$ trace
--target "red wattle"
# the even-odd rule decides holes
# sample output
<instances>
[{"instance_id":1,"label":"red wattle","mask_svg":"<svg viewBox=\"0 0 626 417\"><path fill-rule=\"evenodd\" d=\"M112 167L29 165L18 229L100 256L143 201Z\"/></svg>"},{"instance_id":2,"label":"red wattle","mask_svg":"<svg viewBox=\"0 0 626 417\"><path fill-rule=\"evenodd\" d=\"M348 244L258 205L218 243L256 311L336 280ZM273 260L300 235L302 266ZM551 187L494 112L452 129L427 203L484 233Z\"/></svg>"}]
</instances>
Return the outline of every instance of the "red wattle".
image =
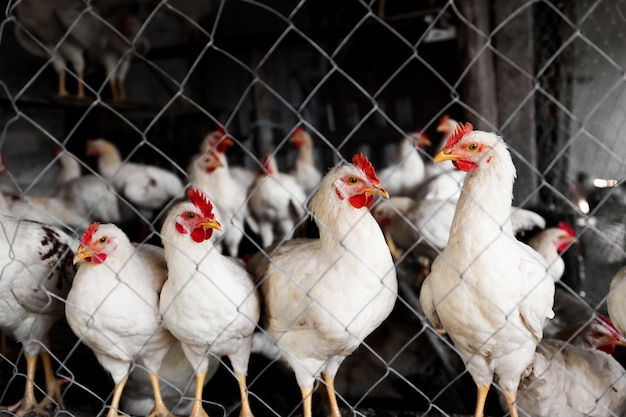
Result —
<instances>
[{"instance_id":1,"label":"red wattle","mask_svg":"<svg viewBox=\"0 0 626 417\"><path fill-rule=\"evenodd\" d=\"M367 194L358 194L360 195L356 195L349 198L349 201L353 207L357 208L357 209L371 205L374 199L373 195Z\"/></svg>"},{"instance_id":2,"label":"red wattle","mask_svg":"<svg viewBox=\"0 0 626 417\"><path fill-rule=\"evenodd\" d=\"M459 160L454 160L456 161L452 161L454 166L459 169L466 172L470 172L478 167L478 165L472 162L470 162Z\"/></svg>"}]
</instances>

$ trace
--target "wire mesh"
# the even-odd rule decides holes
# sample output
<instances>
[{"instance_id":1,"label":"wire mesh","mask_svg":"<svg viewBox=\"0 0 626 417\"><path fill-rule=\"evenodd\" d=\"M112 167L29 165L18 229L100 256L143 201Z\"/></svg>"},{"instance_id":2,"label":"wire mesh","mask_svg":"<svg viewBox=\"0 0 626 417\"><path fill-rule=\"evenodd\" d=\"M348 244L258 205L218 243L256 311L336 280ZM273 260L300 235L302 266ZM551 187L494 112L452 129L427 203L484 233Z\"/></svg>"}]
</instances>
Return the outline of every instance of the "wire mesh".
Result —
<instances>
[{"instance_id":1,"label":"wire mesh","mask_svg":"<svg viewBox=\"0 0 626 417\"><path fill-rule=\"evenodd\" d=\"M594 356L586 338L598 315L608 315L609 284L626 260L626 228L623 214L624 147L621 139L626 55L621 51L626 3L620 0L427 2L373 0L307 1L210 0L5 0L0 28L0 149L6 175L1 178L2 209L0 325L8 344L0 348L0 405L16 404L32 378L35 402L5 412L113 416L114 378L88 346L89 334L76 335L63 314L72 280L61 277L92 222L115 223L131 243L163 246L168 215L191 185L206 191L222 229L210 237L217 247L197 256L189 247L178 247L178 257L191 265L190 274L206 278L205 265L217 251L234 256L250 269L250 259L265 261L289 279L289 266L279 256L290 248L292 238L315 239L321 236L339 242L336 251L316 264L313 252L303 252L302 264L323 278L307 287L300 282L291 289L309 302L287 327L302 326L309 309L325 319L316 326L335 330L353 341L333 380L318 378L313 395L314 414L332 413L325 387L336 393L342 415L472 415L476 404L473 368L465 365L450 334L444 334L425 318L419 292L435 258L443 252L463 181L457 170L434 173L433 157L444 146L445 117L503 135L518 171L512 200L515 207L541 215L524 224L523 210L512 211L518 238L525 242L564 220L572 226L577 242L568 244L560 255L565 272L556 284L555 317L544 330L544 338L587 344L586 354L562 346L546 358L551 367L536 359L533 380L522 380L519 396L539 396L543 382L554 392L536 402L557 408L561 392L576 392L580 416L624 416L623 400L611 405L607 399L624 390L623 347L611 357ZM351 219L353 226L340 230L312 208L326 206L312 200L323 189L318 180L303 191L297 181L295 165L308 166L302 175L311 181L362 152L372 163L392 198L376 200L370 210L380 223L358 245L359 225L370 220L370 213ZM160 320L152 333L140 338L139 310L124 311L130 306L147 306L142 315L160 317L168 315L132 282L138 251L115 267L102 258L114 284L95 284L96 291L84 294L94 305L75 303L86 312L86 328L96 335L108 325L102 312L110 304L121 319L103 334L102 350L120 353L121 339L114 339L126 324L143 352L165 331ZM247 396L256 417L303 414L302 388L264 327L265 305L247 366ZM243 408L233 361L217 341L233 330L227 326L205 338L202 352L210 360L201 404L208 415L235 415ZM191 413L200 361L190 365L191 354L175 343L165 358L158 378L168 407L177 416ZM129 360L130 377L119 410L129 416L152 412L151 363L123 351L119 361ZM374 317L377 297L396 291L386 282L368 303L354 301L364 286L355 271L364 275L396 273L399 293L393 309L382 323L361 334L355 328ZM361 254L386 236L395 271L378 271L385 268ZM567 354L585 363L610 368L602 381L559 362ZM487 399L485 415L501 415L510 412L496 382ZM313 360L318 352L300 356L284 352L302 367L333 374L333 363ZM243 312L245 303L219 285L224 311ZM151 205L149 191L168 177L173 189ZM355 285L342 295L328 278L336 270ZM37 353L51 358L52 370L38 362L36 374L26 366ZM202 322L199 311L208 306L188 302L190 321ZM410 138L416 130L430 139L429 145ZM520 415L528 415L532 405L518 400ZM225 152L216 144L227 137L233 142ZM51 374L66 381L54 391ZM308 134L312 142L297 141L298 135ZM491 344L493 334L473 348ZM582 403L587 397L598 400L592 406ZM257 282L258 291L273 284ZM48 225L44 230L27 219Z\"/></svg>"}]
</instances>

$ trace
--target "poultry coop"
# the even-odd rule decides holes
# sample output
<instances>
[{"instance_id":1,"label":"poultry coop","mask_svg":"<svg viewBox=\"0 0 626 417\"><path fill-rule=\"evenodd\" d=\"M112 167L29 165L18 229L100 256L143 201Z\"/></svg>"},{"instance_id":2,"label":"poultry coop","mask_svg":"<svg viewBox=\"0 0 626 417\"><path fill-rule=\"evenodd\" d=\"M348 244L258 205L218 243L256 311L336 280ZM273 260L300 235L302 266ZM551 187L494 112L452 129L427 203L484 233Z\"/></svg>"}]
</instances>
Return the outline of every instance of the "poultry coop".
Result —
<instances>
[{"instance_id":1,"label":"poultry coop","mask_svg":"<svg viewBox=\"0 0 626 417\"><path fill-rule=\"evenodd\" d=\"M210 239L212 250L236 257L240 269L263 257L284 275L287 290L290 270L277 259L290 248L290 239L317 239L330 229L310 207L335 207L313 198L323 190L322 176L351 161L380 190L359 153L370 161L390 198L377 198L361 216L377 218L371 234L349 248L351 230L336 238L349 255L337 256L337 264L352 258L342 293L322 279L305 292L313 306L322 306L328 322L353 314L343 333L372 316L345 354L329 349L329 357L346 355L335 376L325 367L312 392L312 414L339 417L331 404L334 391L342 416L473 416L477 387L450 334L436 328L426 316L419 293L435 259L443 254L463 180L452 171L443 172L448 185L432 188L434 159L460 122L504 137L516 169L511 216L518 240L531 244L543 231L567 223L570 237L557 255L565 266L555 283L554 318L543 328L543 340L560 338L571 345L602 317L611 315L607 303L612 277L626 264L625 144L621 137L626 122L623 43L626 2L622 0L581 0L570 2L513 0L509 2L436 0L409 2L378 0L303 1L209 0L6 0L0 29L0 99L2 175L1 293L0 326L6 341L0 348L0 403L6 415L114 416L118 384L100 358L122 350L110 336L95 354L86 334L76 334L63 313L73 274L87 263L107 262L93 253L74 266L67 263L94 232L91 223L115 223L131 242L161 247L168 216L190 187L200 187L214 202L202 214L215 210L222 228L211 235L190 234L196 243ZM310 416L306 411L307 396L288 353L281 359L281 341L267 345L265 319L275 301L265 298L256 327L242 396L231 357L204 340L209 366L202 385L181 346L171 349L158 376L166 405L175 415L190 415L194 396L202 386L201 405L209 416L246 415L244 397L255 416ZM609 357L615 373L598 382L561 364L557 352L547 359L595 399L592 406L580 405L577 416L625 416L626 351L619 345ZM149 415L154 403L148 365L124 352L131 376L121 396L120 415ZM389 259L398 285L394 308L378 306L376 297L355 311L347 311L362 289L360 280ZM485 404L485 415L511 415L496 379ZM267 208L286 197L282 220L265 226ZM51 239L68 240L57 261L45 264ZM86 328L96 331L108 321L82 303L87 314ZM43 278L31 287L16 285L40 265L45 265ZM15 222L39 225L44 237L21 235ZM302 247L302 266L327 265ZM205 304L186 304L198 323ZM298 164L307 165L308 186L298 181ZM120 303L121 315L134 323L129 301ZM519 400L519 415L534 415L525 402ZM306 320L298 316L284 326L305 326ZM535 393L522 381L518 397ZM365 256L384 237L384 250ZM151 307L158 318L168 317L155 302ZM550 385L554 393L545 403L567 394ZM192 259L191 251L181 247L177 256ZM254 291L271 292L271 279ZM54 392L50 378L65 381ZM69 266L67 283L57 274ZM19 259L28 247L35 258ZM35 397L27 408L28 389ZM118 286L128 279L120 272ZM8 267L19 260L22 269Z\"/></svg>"}]
</instances>

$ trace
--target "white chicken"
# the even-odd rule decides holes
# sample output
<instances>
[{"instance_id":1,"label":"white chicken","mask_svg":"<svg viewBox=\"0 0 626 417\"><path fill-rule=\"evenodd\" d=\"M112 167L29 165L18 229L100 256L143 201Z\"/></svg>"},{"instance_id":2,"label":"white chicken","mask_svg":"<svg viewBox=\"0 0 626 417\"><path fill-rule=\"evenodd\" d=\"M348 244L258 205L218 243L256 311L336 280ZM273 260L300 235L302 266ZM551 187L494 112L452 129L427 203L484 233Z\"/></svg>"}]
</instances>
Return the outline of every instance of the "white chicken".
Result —
<instances>
[{"instance_id":1,"label":"white chicken","mask_svg":"<svg viewBox=\"0 0 626 417\"><path fill-rule=\"evenodd\" d=\"M341 364L392 311L397 295L396 270L380 228L368 210L377 193L388 198L387 192L380 182L371 163L360 153L352 158L352 164L343 163L329 171L323 179L310 203L310 210L319 229L320 239L296 239L287 241L254 255L246 266L261 285L265 311L265 328L280 350L283 358L293 368L302 396L304 417L312 417L312 397L315 380L322 376L329 399L331 417L341 417L334 387L334 378Z\"/></svg>"},{"instance_id":2,"label":"white chicken","mask_svg":"<svg viewBox=\"0 0 626 417\"><path fill-rule=\"evenodd\" d=\"M447 199L427 198L419 200L408 197L392 197L388 200L382 200L373 207L373 215L384 229L388 243L391 247L395 248L392 253L396 259L402 258L403 250L411 252L415 257L424 256L434 259L447 245L452 221L456 208L457 200L451 198ZM511 220L514 234L530 230L536 227L545 228L545 218L530 210L514 207L511 212Z\"/></svg>"},{"instance_id":3,"label":"white chicken","mask_svg":"<svg viewBox=\"0 0 626 417\"><path fill-rule=\"evenodd\" d=\"M59 0L52 2L44 0L24 0L16 3L15 12L18 24L14 27L17 41L31 54L46 58L51 58L53 66L58 75L58 96L65 97L69 95L66 86L66 62L70 61L78 79L77 98L85 98L84 79L85 62L84 53L94 42L102 26L101 20L97 18L94 8L83 1L77 0Z\"/></svg>"},{"instance_id":4,"label":"white chicken","mask_svg":"<svg viewBox=\"0 0 626 417\"><path fill-rule=\"evenodd\" d=\"M43 195L25 194L21 192L13 192L5 193L0 190L0 199L2 199L2 209L4 213L19 219L24 219L43 223L65 229L73 229L77 228L84 230L89 224L88 220L72 206L65 199L58 195L53 196ZM0 154L0 159L3 159L2 175L10 175L4 164L4 159Z\"/></svg>"},{"instance_id":5,"label":"white chicken","mask_svg":"<svg viewBox=\"0 0 626 417\"><path fill-rule=\"evenodd\" d=\"M136 163L122 160L120 153L116 146L108 140L103 139L87 140L86 149L87 155L97 157L99 173L113 185L117 191L146 216L151 219L155 210L161 209L173 199L182 196L184 190L184 186L180 178L175 174L163 168L156 166Z\"/></svg>"},{"instance_id":6,"label":"white chicken","mask_svg":"<svg viewBox=\"0 0 626 417\"><path fill-rule=\"evenodd\" d=\"M426 199L439 200L457 200L462 187L466 172L455 168L451 161L444 161L434 164L426 164L425 171L425 177L415 196L416 200ZM449 137L454 131L458 125L458 122L444 114L437 127L437 131L443 133L444 136L438 147L438 151L442 150Z\"/></svg>"},{"instance_id":7,"label":"white chicken","mask_svg":"<svg viewBox=\"0 0 626 417\"><path fill-rule=\"evenodd\" d=\"M576 241L575 232L570 225L564 222L559 222L557 227L551 227L541 231L536 235L529 239L528 244L545 258L548 263L548 272L553 278L555 282L559 282L565 271L565 262L559 254L569 247L571 243Z\"/></svg>"},{"instance_id":8,"label":"white chicken","mask_svg":"<svg viewBox=\"0 0 626 417\"><path fill-rule=\"evenodd\" d=\"M626 371L611 354L617 345L624 345L624 341L608 319L597 315L592 321L582 327L566 341L557 339L544 339L538 345L528 372L521 380L517 402L521 414L536 417L599 417L622 416L626 411Z\"/></svg>"},{"instance_id":9,"label":"white chicken","mask_svg":"<svg viewBox=\"0 0 626 417\"><path fill-rule=\"evenodd\" d=\"M246 220L250 217L247 202L247 190L231 176L225 153L210 149L207 153L194 155L188 169L188 174L192 184L204 192L211 201L215 202L216 217L221 224L228 224L222 237L216 244L220 250L222 245L226 246L229 255L238 256L240 243L245 234L244 229Z\"/></svg>"},{"instance_id":10,"label":"white chicken","mask_svg":"<svg viewBox=\"0 0 626 417\"><path fill-rule=\"evenodd\" d=\"M27 368L25 388L23 397L17 404L1 408L21 417L31 412L48 415L44 407L53 400L63 409L63 404L60 388L63 382L55 377L49 353L45 346L48 340L48 333L53 324L63 316L63 300L70 288L75 272L71 262L73 252L78 245L72 238L61 230L52 226L6 216L6 207L0 215L0 331L22 343ZM43 360L46 385L46 396L39 405L35 397L34 381L39 357Z\"/></svg>"},{"instance_id":11,"label":"white chicken","mask_svg":"<svg viewBox=\"0 0 626 417\"><path fill-rule=\"evenodd\" d=\"M117 223L123 220L117 196L111 185L101 178L95 175L81 175L81 165L73 154L59 149L57 162L60 167L60 171L57 180L57 187L56 194L58 198L65 202L67 206L72 208L79 216L90 224L94 221L98 221L106 223Z\"/></svg>"},{"instance_id":12,"label":"white chicken","mask_svg":"<svg viewBox=\"0 0 626 417\"><path fill-rule=\"evenodd\" d=\"M125 80L130 68L131 61L135 54L144 55L148 52L150 45L146 36L137 36L141 29L142 24L137 17L130 15L106 16L107 24L103 24L98 35L94 40L87 51L90 58L98 61L103 65L111 90L113 101L121 102L127 100L127 94L125 86Z\"/></svg>"},{"instance_id":13,"label":"white chicken","mask_svg":"<svg viewBox=\"0 0 626 417\"><path fill-rule=\"evenodd\" d=\"M293 176L278 171L276 160L271 155L266 154L263 159L263 167L259 169L258 174L248 189L248 208L257 225L261 239L262 246L266 247L281 239L289 239L293 236L296 229L305 219L305 201L307 197L304 191Z\"/></svg>"},{"instance_id":14,"label":"white chicken","mask_svg":"<svg viewBox=\"0 0 626 417\"><path fill-rule=\"evenodd\" d=\"M445 329L477 386L476 417L483 416L486 397L495 374L502 390L512 417L517 417L516 398L519 381L532 360L536 346L543 336L543 329L548 319L552 318L555 287L552 279L547 273L547 262L533 249L517 240L514 236L510 219L515 167L504 140L493 133L473 131L472 124L461 125L448 140L442 152L436 155L435 161L451 160L456 167L468 172L450 230L449 241L442 254L435 259L430 273L422 285L420 300L426 316L435 329Z\"/></svg>"},{"instance_id":15,"label":"white chicken","mask_svg":"<svg viewBox=\"0 0 626 417\"><path fill-rule=\"evenodd\" d=\"M626 267L622 267L612 278L609 286L609 290L607 298L607 306L609 317L622 336L626 336L626 304L624 301L626 298Z\"/></svg>"},{"instance_id":16,"label":"white chicken","mask_svg":"<svg viewBox=\"0 0 626 417\"><path fill-rule=\"evenodd\" d=\"M168 270L168 279L161 293L160 309L166 326L182 344L183 351L196 373L195 402L190 413L191 417L208 416L202 405L202 392L210 361L215 360L215 356L228 356L240 389L241 399L240 417L252 417L248 398L246 378L253 333L260 316L260 301L255 285L241 263L220 253L212 244L213 231L222 229L215 217L212 204L200 190L191 188L188 192L189 201L180 202L169 210L161 230Z\"/></svg>"},{"instance_id":17,"label":"white chicken","mask_svg":"<svg viewBox=\"0 0 626 417\"><path fill-rule=\"evenodd\" d=\"M398 146L397 158L396 162L382 169L379 174L382 183L386 184L390 196L408 196L413 197L416 193L425 176L425 166L422 157L417 149L430 145L430 141L426 134L421 131L417 131L402 138Z\"/></svg>"},{"instance_id":18,"label":"white chicken","mask_svg":"<svg viewBox=\"0 0 626 417\"><path fill-rule=\"evenodd\" d=\"M292 169L288 173L295 177L307 196L313 192L322 179L322 175L315 165L313 150L313 141L309 133L301 127L300 127L293 132L290 141L299 149Z\"/></svg>"},{"instance_id":19,"label":"white chicken","mask_svg":"<svg viewBox=\"0 0 626 417\"><path fill-rule=\"evenodd\" d=\"M233 146L234 142L226 133L222 126L218 125L217 129L207 134L201 143L199 150L199 154L206 154L211 151L215 151L225 153L230 146ZM256 176L255 172L243 166L229 166L229 172L235 182L241 187L247 190L254 180ZM253 229L256 225L252 225Z\"/></svg>"},{"instance_id":20,"label":"white chicken","mask_svg":"<svg viewBox=\"0 0 626 417\"><path fill-rule=\"evenodd\" d=\"M94 222L83 234L80 246L74 256L74 263L81 262L68 295L65 309L67 322L78 338L93 351L100 364L110 373L115 385L107 417L118 417L120 400L131 369L136 366L147 372L154 392L154 407L149 416L166 417L170 412L162 400L158 371L165 356L176 340L161 324L158 308L159 304L159 293L168 274L163 249L149 244L133 245L123 231L113 224L101 224Z\"/></svg>"}]
</instances>

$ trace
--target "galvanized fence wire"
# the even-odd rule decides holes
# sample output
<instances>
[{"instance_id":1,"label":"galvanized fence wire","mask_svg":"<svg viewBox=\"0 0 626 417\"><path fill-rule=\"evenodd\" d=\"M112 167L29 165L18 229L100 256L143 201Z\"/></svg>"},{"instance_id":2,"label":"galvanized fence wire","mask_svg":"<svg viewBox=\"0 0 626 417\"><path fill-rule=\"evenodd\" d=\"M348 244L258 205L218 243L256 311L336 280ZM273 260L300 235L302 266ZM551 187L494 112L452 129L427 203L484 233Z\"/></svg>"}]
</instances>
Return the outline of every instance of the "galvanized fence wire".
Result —
<instances>
[{"instance_id":1,"label":"galvanized fence wire","mask_svg":"<svg viewBox=\"0 0 626 417\"><path fill-rule=\"evenodd\" d=\"M0 31L0 115L3 125L0 141L4 172L0 208L23 223L30 219L56 227L71 237L70 259L91 222L116 223L132 242L162 246L164 221L192 186L201 188L213 202L222 230L212 233L216 248L199 257L188 247L174 245L175 254L198 270L195 279L210 281L227 310L245 312L245 301L214 282L201 264L218 251L237 256L242 266L258 253L280 274L291 274L278 258L293 238L315 239L321 234L338 244L334 259L320 259L319 282L308 284L295 277L292 291L308 295L308 307L285 323L285 328L303 326L305 310L317 311L320 329L340 323L341 333L357 339L360 346L341 363L331 388L329 379L318 379L313 397L314 413L328 413L326 386L336 391L342 415L472 415L476 399L471 365L465 364L451 338L427 320L418 296L435 258L443 254L451 217L460 195L463 179L453 170L441 173L433 189L425 177L407 191L393 191L389 200L377 198L371 209L393 254L393 273L397 274L398 296L393 312L363 340L352 330L376 309L378 297L395 290L386 284L365 303L347 301L360 293L359 280L342 295L328 279L346 263L366 276L380 273L360 252L378 237L350 246L370 212L350 219L354 227L341 231L308 206L322 185L303 192L291 172L297 161L312 164L322 176L362 151L390 190L415 174L415 166L432 176L434 154L445 144L444 117L502 135L518 170L513 205L538 213L546 224L538 225L534 216L516 235L525 243L544 229L566 220L578 239L560 254L566 269L556 285L555 318L544 328L544 339L560 337L571 343L607 310L609 283L626 259L623 140L624 56L620 49L626 5L623 1L581 1L566 5L551 1L477 2L470 4L440 0L414 4L387 1L299 2L228 0L201 2L177 1L6 1ZM102 289L96 305L73 305L65 300L71 281L51 286L68 259L61 256L44 274L37 272L39 259L25 259L23 246L45 258L48 240L32 241L7 219L3 220L0 326L10 342L0 350L0 405L17 403L33 377L35 399L44 401L50 414L97 415L108 413L114 394L111 378L85 343L89 336L74 334L63 314L66 303L86 314L89 332L100 333L107 320L97 312L115 297L126 297L157 318L166 314L152 298L132 284L128 271L141 255L133 249L129 258L109 270L118 281ZM281 358L281 353L303 368L312 367L310 357L278 348L264 327L265 313L262 309L247 369L247 394L255 416L301 415L303 400L292 370ZM230 330L226 324L205 342L209 364L202 404L209 415L236 415L242 406L233 362L212 347ZM167 406L176 415L189 414L196 387L195 373L180 345L174 346L158 372ZM603 401L622 386L623 375L599 387L560 362L564 349L546 354L554 362L533 382L521 381L520 398L558 371L586 395L597 396L598 414L586 409L580 415L622 415L624 411ZM153 406L147 363L130 357L131 375L119 410L130 415L147 415ZM147 208L147 194L137 200L130 187L152 189L167 173L137 174L127 185L120 185L125 169L136 164L151 165L175 175L181 186L166 199ZM35 353L50 357L55 375L67 381L56 396L40 365L33 375L24 362ZM105 153L100 137L117 147L121 163L108 172L94 153ZM508 413L497 379L486 405L486 415ZM284 198L282 221L263 230L263 211ZM401 154L402 144L416 130L427 135L432 145L421 147L411 140L410 152ZM479 287L473 289L497 315L509 315ZM310 147L296 149L290 141L302 130L311 137ZM101 336L103 350L120 353L112 332ZM164 333L161 322L152 337L144 338L145 350ZM299 249L308 269L316 252ZM266 156L275 160L280 175L272 178ZM498 337L477 341L476 354ZM233 143L225 152L217 143L228 137ZM513 37L522 36L533 46L525 49ZM613 356L622 364L625 357L618 347ZM189 305L190 316L207 306ZM17 280L33 280L33 287L18 285ZM42 304L28 304L42 291ZM520 399L520 415L531 412ZM507 319L497 331L513 326ZM215 139L201 145L217 129ZM499 213L486 213L495 222ZM19 407L7 412L25 414Z\"/></svg>"}]
</instances>

